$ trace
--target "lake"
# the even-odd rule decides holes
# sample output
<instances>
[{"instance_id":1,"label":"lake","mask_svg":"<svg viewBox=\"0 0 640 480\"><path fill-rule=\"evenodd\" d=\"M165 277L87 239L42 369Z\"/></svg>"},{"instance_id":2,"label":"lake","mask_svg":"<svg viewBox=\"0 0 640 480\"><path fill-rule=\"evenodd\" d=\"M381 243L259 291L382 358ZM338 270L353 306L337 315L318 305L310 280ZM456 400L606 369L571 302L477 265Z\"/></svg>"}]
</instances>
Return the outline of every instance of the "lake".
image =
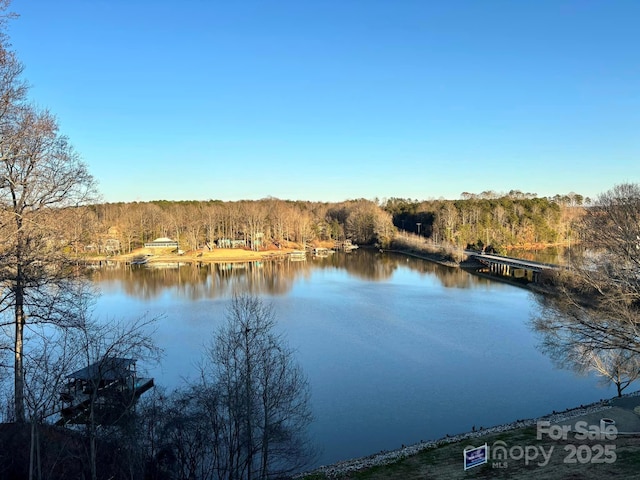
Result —
<instances>
[{"instance_id":1,"label":"lake","mask_svg":"<svg viewBox=\"0 0 640 480\"><path fill-rule=\"evenodd\" d=\"M471 275L464 271L405 256L362 250L299 262L287 261L195 266L133 267L104 268L95 272L94 278L102 293L95 310L101 318L131 318L145 315L160 316L156 340L166 353L161 366L150 369L158 384L171 388L180 386L185 378L193 377L203 347L223 320L225 309L233 292L251 292L272 303L279 323L310 381L315 420L310 433L322 452L318 464L325 464L471 430L537 416L615 396L613 388L600 386L595 376L580 376L557 368L535 347L540 340L528 323L536 311L536 302L527 290Z\"/></svg>"}]
</instances>

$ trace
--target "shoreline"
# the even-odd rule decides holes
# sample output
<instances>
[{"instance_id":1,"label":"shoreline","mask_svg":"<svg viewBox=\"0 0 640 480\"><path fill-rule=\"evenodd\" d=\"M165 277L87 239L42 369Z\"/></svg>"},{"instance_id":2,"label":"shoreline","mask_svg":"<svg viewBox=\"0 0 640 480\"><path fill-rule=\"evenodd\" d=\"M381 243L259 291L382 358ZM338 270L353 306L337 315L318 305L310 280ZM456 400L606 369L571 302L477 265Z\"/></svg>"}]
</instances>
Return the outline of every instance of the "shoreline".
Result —
<instances>
[{"instance_id":1,"label":"shoreline","mask_svg":"<svg viewBox=\"0 0 640 480\"><path fill-rule=\"evenodd\" d=\"M290 253L297 249L291 248L284 248L277 250L254 251L241 249L225 249L221 248L208 251L193 251L180 254L168 251L159 251L149 248L142 248L130 253L111 256L101 256L82 258L84 262L91 263L114 262L127 263L131 263L134 259L144 257L147 264L162 263L187 263L196 264L200 263L245 262L268 260L275 260L284 258Z\"/></svg>"},{"instance_id":2,"label":"shoreline","mask_svg":"<svg viewBox=\"0 0 640 480\"><path fill-rule=\"evenodd\" d=\"M295 246L276 249L254 251L241 248L216 248L207 251L201 250L188 251L182 254L176 253L168 249L162 249L143 247L128 253L110 256L104 255L81 257L77 260L88 263L117 262L130 263L134 258L147 257L147 263L207 263L230 262L241 262L265 260L275 260L284 258L292 252L302 250ZM379 251L405 255L431 262L450 268L462 268L471 272L476 265L468 264L467 258L458 261L449 257L446 253L434 251L418 251L410 249L387 248ZM521 245L519 246L509 246L510 249L533 249L531 245ZM536 248L542 248L561 244L545 245L536 245ZM373 246L362 245L363 248L378 248Z\"/></svg>"},{"instance_id":3,"label":"shoreline","mask_svg":"<svg viewBox=\"0 0 640 480\"><path fill-rule=\"evenodd\" d=\"M405 255L439 264L439 265L451 268L461 268L461 263L449 260L444 260L435 254L431 254L424 252L414 252L402 250L394 249L385 249L381 250L386 253L386 252Z\"/></svg>"},{"instance_id":4,"label":"shoreline","mask_svg":"<svg viewBox=\"0 0 640 480\"><path fill-rule=\"evenodd\" d=\"M538 417L515 421L473 431L452 435L447 435L438 439L420 442L394 450L384 451L367 456L344 460L328 465L323 465L312 470L295 475L294 478L301 479L321 474L328 478L336 478L349 474L375 467L386 466L428 450L463 441L500 433L508 432L537 425L538 421L545 420L555 424L608 410L613 408L611 404L617 397L609 399L603 399L588 405L583 405L565 410L561 412L556 412ZM640 390L622 396L621 398L627 398L640 396Z\"/></svg>"}]
</instances>

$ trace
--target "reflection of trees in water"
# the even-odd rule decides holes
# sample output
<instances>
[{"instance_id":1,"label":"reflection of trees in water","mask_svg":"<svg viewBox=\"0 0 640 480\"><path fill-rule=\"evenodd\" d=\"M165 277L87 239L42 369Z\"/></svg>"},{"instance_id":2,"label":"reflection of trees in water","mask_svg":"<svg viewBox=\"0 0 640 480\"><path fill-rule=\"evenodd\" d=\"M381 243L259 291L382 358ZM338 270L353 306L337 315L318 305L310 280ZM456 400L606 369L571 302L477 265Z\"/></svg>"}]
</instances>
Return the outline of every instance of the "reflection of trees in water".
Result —
<instances>
[{"instance_id":1,"label":"reflection of trees in water","mask_svg":"<svg viewBox=\"0 0 640 480\"><path fill-rule=\"evenodd\" d=\"M395 258L398 263L401 263L411 270L426 275L434 275L441 283L444 287L451 288L471 288L469 287L485 284L489 284L491 280L484 278L475 276L460 268L456 267L448 267L433 262L420 259L399 254L390 255L389 256Z\"/></svg>"},{"instance_id":2,"label":"reflection of trees in water","mask_svg":"<svg viewBox=\"0 0 640 480\"><path fill-rule=\"evenodd\" d=\"M294 261L286 260L239 263L225 263L194 265L184 265L164 268L144 266L137 267L123 266L109 267L97 270L93 274L93 279L107 290L111 284L119 284L127 295L148 300L157 298L167 292L192 300L227 297L235 293L283 295L290 291L297 278L310 276L313 269L325 269L344 270L350 275L367 281L382 281L391 278L395 271L402 266L425 275L435 275L445 287L465 288L490 281L470 275L462 269L446 267L428 261L399 254L393 254L361 249L347 254L339 252L324 258L310 258L306 261Z\"/></svg>"},{"instance_id":3,"label":"reflection of trees in water","mask_svg":"<svg viewBox=\"0 0 640 480\"><path fill-rule=\"evenodd\" d=\"M324 258L310 259L314 268L321 269L337 269L344 270L351 275L366 280L380 281L390 278L398 266L398 262L388 262L386 256L380 254L376 251L363 249L347 253L342 253L338 252L330 255Z\"/></svg>"},{"instance_id":4,"label":"reflection of trees in water","mask_svg":"<svg viewBox=\"0 0 640 480\"><path fill-rule=\"evenodd\" d=\"M282 295L289 291L295 279L305 268L304 262L270 261L262 262L204 264L198 266L190 264L172 267L132 267L124 265L97 270L93 275L93 279L108 289L110 283L119 283L126 294L135 297L149 300L160 296L164 293L170 291L181 297L196 300L229 296L234 293L246 292L256 294Z\"/></svg>"}]
</instances>

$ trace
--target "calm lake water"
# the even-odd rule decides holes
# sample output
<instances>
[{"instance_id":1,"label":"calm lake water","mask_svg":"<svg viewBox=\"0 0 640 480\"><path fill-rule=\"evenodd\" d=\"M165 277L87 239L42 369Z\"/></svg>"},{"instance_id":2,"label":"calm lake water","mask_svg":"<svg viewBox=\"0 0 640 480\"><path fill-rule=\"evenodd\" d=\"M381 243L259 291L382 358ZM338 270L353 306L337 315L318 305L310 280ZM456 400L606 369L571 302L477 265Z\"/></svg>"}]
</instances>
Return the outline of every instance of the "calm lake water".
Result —
<instances>
[{"instance_id":1,"label":"calm lake water","mask_svg":"<svg viewBox=\"0 0 640 480\"><path fill-rule=\"evenodd\" d=\"M166 350L162 366L150 370L157 384L171 388L180 386L185 378L193 377L203 346L223 320L226 306L234 292L249 292L260 295L273 304L279 327L285 333L309 379L315 418L310 433L322 451L318 464L325 464L470 430L537 416L614 396L613 389L600 386L594 376L583 377L557 368L535 348L540 340L528 323L536 311L535 301L527 290L473 276L463 271L404 256L361 250L303 262L262 262L160 268L126 267L101 269L95 273L95 281L103 291L96 310L102 318L131 318L143 315L160 316L157 343Z\"/></svg>"}]
</instances>

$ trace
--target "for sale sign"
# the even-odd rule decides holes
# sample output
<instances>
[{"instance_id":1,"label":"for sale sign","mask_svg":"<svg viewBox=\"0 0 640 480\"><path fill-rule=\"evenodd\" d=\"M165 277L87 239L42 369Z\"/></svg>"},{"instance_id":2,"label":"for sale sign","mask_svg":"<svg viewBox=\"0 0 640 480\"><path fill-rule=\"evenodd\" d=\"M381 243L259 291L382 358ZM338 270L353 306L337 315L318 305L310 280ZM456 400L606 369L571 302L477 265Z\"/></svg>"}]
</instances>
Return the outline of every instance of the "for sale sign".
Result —
<instances>
[{"instance_id":1,"label":"for sale sign","mask_svg":"<svg viewBox=\"0 0 640 480\"><path fill-rule=\"evenodd\" d=\"M469 447L465 449L463 453L464 457L464 470L483 464L487 463L488 459L488 447L486 443L484 445L477 447Z\"/></svg>"}]
</instances>

